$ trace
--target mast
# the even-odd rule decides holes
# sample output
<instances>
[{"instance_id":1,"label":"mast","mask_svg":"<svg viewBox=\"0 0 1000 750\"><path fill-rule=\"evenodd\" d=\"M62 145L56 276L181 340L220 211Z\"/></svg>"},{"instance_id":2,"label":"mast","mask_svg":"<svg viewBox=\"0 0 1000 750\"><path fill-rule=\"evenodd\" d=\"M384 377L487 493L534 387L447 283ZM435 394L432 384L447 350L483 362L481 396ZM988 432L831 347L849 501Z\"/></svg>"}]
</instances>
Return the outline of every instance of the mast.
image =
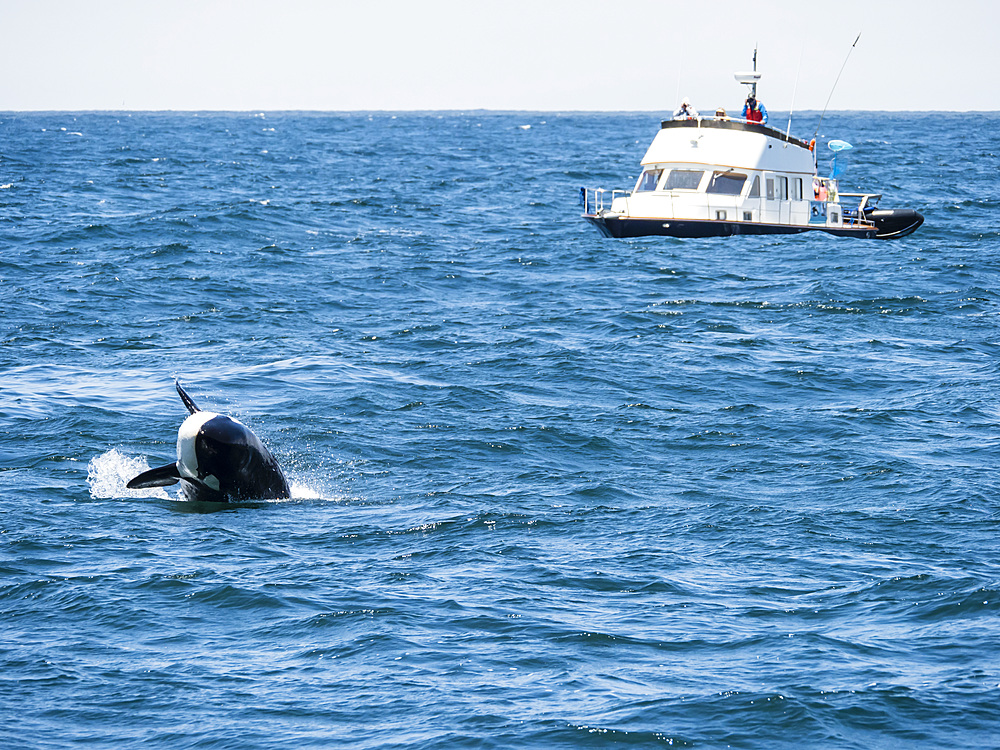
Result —
<instances>
[{"instance_id":1,"label":"mast","mask_svg":"<svg viewBox=\"0 0 1000 750\"><path fill-rule=\"evenodd\" d=\"M757 72L757 46L755 45L753 57L753 72L738 72L734 74L735 79L740 83L750 87L750 95L756 99L757 91L757 83L762 75Z\"/></svg>"}]
</instances>

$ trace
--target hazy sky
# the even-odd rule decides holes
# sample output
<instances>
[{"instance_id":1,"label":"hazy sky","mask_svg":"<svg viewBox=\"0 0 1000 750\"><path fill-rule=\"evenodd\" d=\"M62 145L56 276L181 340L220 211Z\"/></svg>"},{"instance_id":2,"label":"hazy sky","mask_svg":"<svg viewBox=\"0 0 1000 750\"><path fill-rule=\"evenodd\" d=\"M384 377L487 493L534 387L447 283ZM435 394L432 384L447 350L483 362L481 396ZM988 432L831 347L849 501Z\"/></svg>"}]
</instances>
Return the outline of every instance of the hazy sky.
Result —
<instances>
[{"instance_id":1,"label":"hazy sky","mask_svg":"<svg viewBox=\"0 0 1000 750\"><path fill-rule=\"evenodd\" d=\"M179 110L436 110L440 109L593 110L671 110L685 94L702 110L741 105L744 89L733 80L733 71L750 69L754 44L759 45L760 97L772 110L822 109L858 32L862 33L830 102L831 110L1000 110L999 0L842 0L838 2L767 0L501 0L356 0L352 2L301 0L0 0L2 79L0 83L0 110L170 109Z\"/></svg>"}]
</instances>

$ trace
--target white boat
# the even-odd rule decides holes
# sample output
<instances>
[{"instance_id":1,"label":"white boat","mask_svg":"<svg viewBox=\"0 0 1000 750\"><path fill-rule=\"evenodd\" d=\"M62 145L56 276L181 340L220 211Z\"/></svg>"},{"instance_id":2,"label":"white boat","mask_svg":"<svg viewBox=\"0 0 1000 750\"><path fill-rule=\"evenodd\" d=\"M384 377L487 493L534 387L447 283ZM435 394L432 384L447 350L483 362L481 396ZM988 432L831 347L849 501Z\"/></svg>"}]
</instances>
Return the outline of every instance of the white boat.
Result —
<instances>
[{"instance_id":1,"label":"white boat","mask_svg":"<svg viewBox=\"0 0 1000 750\"><path fill-rule=\"evenodd\" d=\"M642 171L632 191L580 188L585 218L607 237L620 238L658 235L685 238L761 234L790 234L816 230L847 237L887 239L909 235L923 223L923 216L912 209L879 210L880 193L841 193L836 179L818 175L815 139L808 143L759 122L721 116L665 119L641 162ZM736 74L737 80L752 86L754 96L760 73Z\"/></svg>"}]
</instances>

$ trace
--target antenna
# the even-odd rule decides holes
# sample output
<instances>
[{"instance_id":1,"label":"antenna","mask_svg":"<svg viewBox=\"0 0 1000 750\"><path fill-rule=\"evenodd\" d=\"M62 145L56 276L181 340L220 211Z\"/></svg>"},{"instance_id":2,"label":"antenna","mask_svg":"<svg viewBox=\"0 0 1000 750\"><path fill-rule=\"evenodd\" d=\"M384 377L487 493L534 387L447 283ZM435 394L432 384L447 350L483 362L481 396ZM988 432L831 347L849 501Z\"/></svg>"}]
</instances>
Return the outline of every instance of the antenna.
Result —
<instances>
[{"instance_id":1,"label":"antenna","mask_svg":"<svg viewBox=\"0 0 1000 750\"><path fill-rule=\"evenodd\" d=\"M682 74L683 64L683 54L678 64L677 75L675 101L680 101L680 90Z\"/></svg>"},{"instance_id":2,"label":"antenna","mask_svg":"<svg viewBox=\"0 0 1000 750\"><path fill-rule=\"evenodd\" d=\"M753 59L753 72L738 72L733 75L739 83L751 86L750 95L756 99L756 93L757 83L762 75L757 72L757 47L755 43Z\"/></svg>"},{"instance_id":3,"label":"antenna","mask_svg":"<svg viewBox=\"0 0 1000 750\"><path fill-rule=\"evenodd\" d=\"M818 133L826 111L835 89L838 83L842 73L852 52L861 36L861 32L860 31L857 37L851 47L839 72L821 115L820 119L813 137L815 139Z\"/></svg>"},{"instance_id":4,"label":"antenna","mask_svg":"<svg viewBox=\"0 0 1000 750\"><path fill-rule=\"evenodd\" d=\"M797 86L801 69L801 65L804 54L804 44L800 50L800 57L795 82L793 88L793 92L786 132L786 139L789 137L795 98L797 91Z\"/></svg>"}]
</instances>

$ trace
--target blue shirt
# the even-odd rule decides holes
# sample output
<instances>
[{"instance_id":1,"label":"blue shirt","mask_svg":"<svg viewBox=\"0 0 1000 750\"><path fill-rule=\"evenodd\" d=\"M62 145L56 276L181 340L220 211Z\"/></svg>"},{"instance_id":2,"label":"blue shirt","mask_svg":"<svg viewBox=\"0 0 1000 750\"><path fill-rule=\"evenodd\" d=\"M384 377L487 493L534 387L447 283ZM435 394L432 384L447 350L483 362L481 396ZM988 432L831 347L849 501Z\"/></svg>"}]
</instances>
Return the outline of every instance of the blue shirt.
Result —
<instances>
[{"instance_id":1,"label":"blue shirt","mask_svg":"<svg viewBox=\"0 0 1000 750\"><path fill-rule=\"evenodd\" d=\"M756 110L762 115L762 123L766 124L768 120L768 116L767 111L763 103L758 100L756 103ZM745 103L742 113L742 118L747 119L749 108L747 104Z\"/></svg>"}]
</instances>

